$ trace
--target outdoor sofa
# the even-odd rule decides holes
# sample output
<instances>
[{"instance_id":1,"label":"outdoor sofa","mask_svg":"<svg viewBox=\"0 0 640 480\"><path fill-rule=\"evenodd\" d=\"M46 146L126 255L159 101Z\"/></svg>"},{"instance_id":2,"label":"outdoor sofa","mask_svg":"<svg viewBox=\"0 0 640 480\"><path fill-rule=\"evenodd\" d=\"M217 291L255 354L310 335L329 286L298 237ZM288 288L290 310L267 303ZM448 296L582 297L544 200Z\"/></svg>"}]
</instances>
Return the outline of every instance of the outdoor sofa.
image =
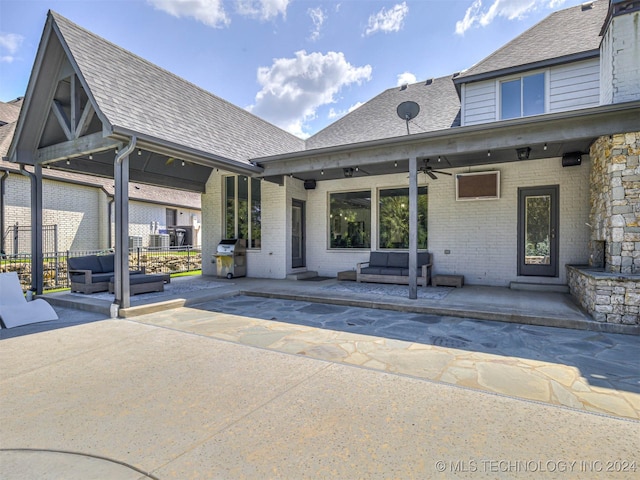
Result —
<instances>
[{"instance_id":1,"label":"outdoor sofa","mask_svg":"<svg viewBox=\"0 0 640 480\"><path fill-rule=\"evenodd\" d=\"M371 251L369 261L357 264L356 277L357 282L409 284L409 256L408 252L377 252ZM417 260L417 281L418 285L426 286L431 283L432 255L430 252L419 252Z\"/></svg>"},{"instance_id":2,"label":"outdoor sofa","mask_svg":"<svg viewBox=\"0 0 640 480\"><path fill-rule=\"evenodd\" d=\"M114 276L115 272L115 254L107 254L105 255L92 255L76 257L71 257L67 258L68 273L70 280L72 292L91 293L101 292L109 290L109 283ZM141 270L134 270L130 271L131 275L146 273L143 266Z\"/></svg>"}]
</instances>

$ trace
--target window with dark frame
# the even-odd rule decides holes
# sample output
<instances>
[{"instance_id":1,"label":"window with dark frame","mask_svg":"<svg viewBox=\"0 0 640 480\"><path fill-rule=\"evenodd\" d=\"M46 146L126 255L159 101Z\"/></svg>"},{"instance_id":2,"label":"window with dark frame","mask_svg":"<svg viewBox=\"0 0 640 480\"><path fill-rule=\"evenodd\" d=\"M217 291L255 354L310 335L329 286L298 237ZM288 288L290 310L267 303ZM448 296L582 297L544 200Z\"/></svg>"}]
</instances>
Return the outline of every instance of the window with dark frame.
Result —
<instances>
[{"instance_id":1,"label":"window with dark frame","mask_svg":"<svg viewBox=\"0 0 640 480\"><path fill-rule=\"evenodd\" d=\"M371 248L371 191L364 191L329 193L329 247L332 249Z\"/></svg>"},{"instance_id":2,"label":"window with dark frame","mask_svg":"<svg viewBox=\"0 0 640 480\"><path fill-rule=\"evenodd\" d=\"M225 192L224 197L225 201L224 208L225 215L224 224L224 238L233 238L246 239L248 248L261 248L261 180L241 175L239 176L228 176L224 178Z\"/></svg>"},{"instance_id":3,"label":"window with dark frame","mask_svg":"<svg viewBox=\"0 0 640 480\"><path fill-rule=\"evenodd\" d=\"M379 189L378 216L379 241L378 248L383 249L409 249L409 188ZM427 186L418 187L418 249L426 249L428 242L428 201Z\"/></svg>"}]
</instances>

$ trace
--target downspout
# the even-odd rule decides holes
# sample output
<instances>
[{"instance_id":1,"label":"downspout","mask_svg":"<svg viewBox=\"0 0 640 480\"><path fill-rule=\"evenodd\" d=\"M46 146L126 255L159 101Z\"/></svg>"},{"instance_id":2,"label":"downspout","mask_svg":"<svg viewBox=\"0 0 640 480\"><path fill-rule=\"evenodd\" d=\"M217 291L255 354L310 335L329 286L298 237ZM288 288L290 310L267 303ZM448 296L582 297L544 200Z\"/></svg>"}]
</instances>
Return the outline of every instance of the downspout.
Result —
<instances>
[{"instance_id":1,"label":"downspout","mask_svg":"<svg viewBox=\"0 0 640 480\"><path fill-rule=\"evenodd\" d=\"M5 229L5 182L9 175L9 171L5 170L0 178L0 259L6 254L5 247L5 239L4 235Z\"/></svg>"},{"instance_id":2,"label":"downspout","mask_svg":"<svg viewBox=\"0 0 640 480\"><path fill-rule=\"evenodd\" d=\"M115 217L116 223L115 234L115 304L117 304L116 310L112 312L112 316L117 316L117 308L128 308L130 304L129 261L127 238L128 232L128 195L129 165L128 158L130 154L135 148L137 140L136 136L132 134L129 144L116 154L114 162L114 172L116 189L115 194ZM127 160L126 165L122 166L126 158ZM127 229L126 233L124 230L125 226Z\"/></svg>"}]
</instances>

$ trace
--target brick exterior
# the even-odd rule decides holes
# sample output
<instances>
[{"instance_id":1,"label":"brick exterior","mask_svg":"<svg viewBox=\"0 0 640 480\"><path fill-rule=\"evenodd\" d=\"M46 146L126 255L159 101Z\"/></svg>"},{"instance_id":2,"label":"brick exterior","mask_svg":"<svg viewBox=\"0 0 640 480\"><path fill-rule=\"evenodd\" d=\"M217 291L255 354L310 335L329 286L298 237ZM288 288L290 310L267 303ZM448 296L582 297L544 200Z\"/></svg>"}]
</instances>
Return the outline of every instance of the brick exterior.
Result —
<instances>
[{"instance_id":1,"label":"brick exterior","mask_svg":"<svg viewBox=\"0 0 640 480\"><path fill-rule=\"evenodd\" d=\"M421 173L418 182L429 187L429 249L434 255L434 273L464 274L466 284L507 286L510 281L522 281L561 284L566 283L565 264L586 263L588 259L589 179L590 163L586 155L581 166L562 168L560 158L488 165L482 170L501 170L501 199L488 201L456 202L454 177L442 176L437 180L426 180ZM367 261L370 249L354 249L334 250L328 248L328 195L332 192L370 190L375 200L379 188L408 187L407 172L394 175L362 177L318 182L314 190L305 190L301 181L286 176L284 187L266 181L262 183L262 248L248 253L248 276L283 279L291 271L291 203L293 198L306 201L306 268L328 276L334 276L340 271L354 269L357 262ZM560 278L517 277L517 188L560 184ZM207 194L203 196L204 251L213 254L221 237L222 225L222 174L213 174L207 186ZM372 204L372 251L377 248L378 216L376 200ZM215 266L206 265L204 274L215 275ZM467 172L458 168L457 173Z\"/></svg>"},{"instance_id":2,"label":"brick exterior","mask_svg":"<svg viewBox=\"0 0 640 480\"><path fill-rule=\"evenodd\" d=\"M43 225L57 225L59 250L95 250L108 248L114 244L108 240L108 220L109 198L102 189L94 187L45 179L43 183ZM20 174L11 174L6 180L6 193L4 201L5 215L5 231L17 223L21 226L31 226L30 191L30 180ZM143 237L143 246L149 245L150 222L154 220L160 222L160 228L166 228L165 206L142 202L130 201L130 235L139 235ZM178 219L184 218L187 225L191 225L194 214L199 224L201 214L198 210L178 209ZM20 250L28 251L21 241ZM200 233L198 229L197 241L200 245ZM111 231L113 236L114 228L112 223Z\"/></svg>"}]
</instances>

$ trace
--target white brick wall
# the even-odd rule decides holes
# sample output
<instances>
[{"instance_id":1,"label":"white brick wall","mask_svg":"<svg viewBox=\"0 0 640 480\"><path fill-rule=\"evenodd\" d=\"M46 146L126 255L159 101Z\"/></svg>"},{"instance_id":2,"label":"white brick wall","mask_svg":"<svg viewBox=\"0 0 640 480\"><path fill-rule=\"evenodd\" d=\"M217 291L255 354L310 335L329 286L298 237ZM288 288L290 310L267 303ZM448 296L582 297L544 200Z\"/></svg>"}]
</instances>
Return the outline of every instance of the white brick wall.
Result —
<instances>
[{"instance_id":1,"label":"white brick wall","mask_svg":"<svg viewBox=\"0 0 640 480\"><path fill-rule=\"evenodd\" d=\"M586 263L588 258L589 229L586 225L589 217L589 178L590 162L583 156L583 164L578 167L562 168L560 158L490 165L482 168L501 170L501 198L497 200L456 202L453 177L430 182L429 197L429 249L434 255L434 272L463 274L467 284L501 285L506 286L511 281L566 283L565 264ZM517 188L560 184L559 278L517 277ZM455 173L462 173L468 169L460 169ZM448 249L450 254L443 253Z\"/></svg>"},{"instance_id":2,"label":"white brick wall","mask_svg":"<svg viewBox=\"0 0 640 480\"><path fill-rule=\"evenodd\" d=\"M206 192L202 196L201 206L202 210L202 237L201 241L202 249L202 269L203 275L216 276L216 269L215 264L211 263L211 259L216 250L218 244L222 238L223 200L222 178L223 172L214 172L210 176L206 185Z\"/></svg>"},{"instance_id":3,"label":"white brick wall","mask_svg":"<svg viewBox=\"0 0 640 480\"><path fill-rule=\"evenodd\" d=\"M98 248L100 235L98 208L100 195L104 195L98 189L84 186L67 184L48 180L43 180L43 225L58 225L58 249L63 250L72 249L79 250L94 249ZM22 175L11 173L6 181L5 212L5 229L17 223L22 226L31 226L30 189L30 180Z\"/></svg>"},{"instance_id":4,"label":"white brick wall","mask_svg":"<svg viewBox=\"0 0 640 480\"><path fill-rule=\"evenodd\" d=\"M248 249L247 254L247 272L248 276L260 278L285 278L287 271L287 244L291 229L287 225L287 216L291 209L285 207L291 203L286 200L291 195L287 193L292 180L287 177L285 187L266 181L261 181L262 236L260 249ZM224 177L228 172L212 172L206 186L206 192L202 197L202 220L203 275L216 276L216 265L210 261L223 235L223 191Z\"/></svg>"},{"instance_id":5,"label":"white brick wall","mask_svg":"<svg viewBox=\"0 0 640 480\"><path fill-rule=\"evenodd\" d=\"M108 248L113 245L114 225L111 226L112 240L108 239L108 217L109 200L104 191L99 188L44 179L43 184L43 225L58 225L58 250L94 250ZM5 210L5 229L17 223L22 226L31 226L30 191L30 180L19 174L11 173L6 181ZM151 219L159 221L162 228L166 228L165 207L141 202L130 201L130 235L142 235L144 245L148 245ZM200 222L200 211L185 209L178 209L178 221L188 225L192 225L192 214ZM198 230L197 237L199 245L201 236Z\"/></svg>"},{"instance_id":6,"label":"white brick wall","mask_svg":"<svg viewBox=\"0 0 640 480\"><path fill-rule=\"evenodd\" d=\"M640 32L640 12L637 11L612 18L608 29L603 38L601 46L601 82L603 86L603 91L600 98L602 104L619 103L640 100L640 43L638 39Z\"/></svg>"},{"instance_id":7,"label":"white brick wall","mask_svg":"<svg viewBox=\"0 0 640 480\"><path fill-rule=\"evenodd\" d=\"M434 255L434 272L463 274L466 283L506 286L512 281L548 283L566 283L565 264L588 263L589 177L590 163L587 157L583 157L583 165L564 169L559 158L483 166L482 170L501 170L501 198L497 200L456 202L454 177L440 176L438 180L428 180L420 173L419 185L429 185L429 249ZM394 175L365 177L318 182L315 190L305 190L301 181L286 177L284 187L266 181L262 183L262 249L248 252L248 275L253 277L282 278L291 271L291 202L293 198L306 201L306 243L307 269L317 271L321 275L333 276L340 271L354 269L357 262L367 261L370 249L329 250L328 245L328 193L333 192L363 190L372 190L372 249L377 249L377 192L379 188L408 187L407 172ZM519 187L529 187L560 184L559 278L517 277L517 193ZM203 218L205 259L214 253L222 231L222 182L220 174L213 174L207 185L207 194L203 196ZM215 275L215 266L205 261L204 271L205 275ZM454 173L464 173L469 169L459 169Z\"/></svg>"}]
</instances>

